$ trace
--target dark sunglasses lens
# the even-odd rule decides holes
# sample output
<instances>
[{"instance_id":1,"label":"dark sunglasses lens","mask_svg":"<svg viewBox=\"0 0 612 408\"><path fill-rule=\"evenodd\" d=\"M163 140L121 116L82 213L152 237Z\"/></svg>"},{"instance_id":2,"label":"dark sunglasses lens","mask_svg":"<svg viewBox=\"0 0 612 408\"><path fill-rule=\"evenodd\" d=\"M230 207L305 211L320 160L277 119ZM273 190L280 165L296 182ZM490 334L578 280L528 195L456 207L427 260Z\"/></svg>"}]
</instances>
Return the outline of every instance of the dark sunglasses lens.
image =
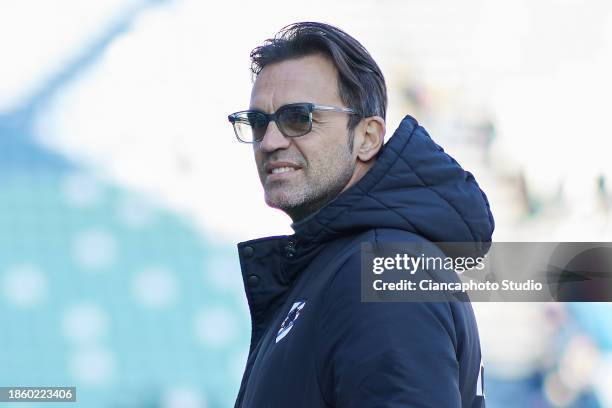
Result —
<instances>
[{"instance_id":1,"label":"dark sunglasses lens","mask_svg":"<svg viewBox=\"0 0 612 408\"><path fill-rule=\"evenodd\" d=\"M263 114L259 112L242 112L236 116L234 123L234 127L237 135L240 140L249 143L260 141L263 137L266 131L268 123L267 117Z\"/></svg>"},{"instance_id":2,"label":"dark sunglasses lens","mask_svg":"<svg viewBox=\"0 0 612 408\"><path fill-rule=\"evenodd\" d=\"M249 116L249 122L251 126L253 134L253 141L258 141L262 140L266 132L268 121L267 117L263 114L258 112L253 112L248 114Z\"/></svg>"},{"instance_id":3,"label":"dark sunglasses lens","mask_svg":"<svg viewBox=\"0 0 612 408\"><path fill-rule=\"evenodd\" d=\"M278 114L277 124L285 135L290 136L300 136L309 132L311 127L311 122L310 113L307 106L289 106L282 109Z\"/></svg>"}]
</instances>

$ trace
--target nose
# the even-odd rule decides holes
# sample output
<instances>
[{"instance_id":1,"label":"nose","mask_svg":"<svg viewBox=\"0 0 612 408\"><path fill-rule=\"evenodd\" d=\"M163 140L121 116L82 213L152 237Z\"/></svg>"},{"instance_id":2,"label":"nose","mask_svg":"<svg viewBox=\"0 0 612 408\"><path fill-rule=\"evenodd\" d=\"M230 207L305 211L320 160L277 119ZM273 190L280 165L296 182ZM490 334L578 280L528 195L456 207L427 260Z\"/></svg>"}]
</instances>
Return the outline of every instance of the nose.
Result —
<instances>
[{"instance_id":1,"label":"nose","mask_svg":"<svg viewBox=\"0 0 612 408\"><path fill-rule=\"evenodd\" d=\"M268 152L272 152L279 149L284 149L290 146L290 140L281 133L274 121L270 121L268 125L266 131L262 140L259 144L259 148L263 151Z\"/></svg>"}]
</instances>

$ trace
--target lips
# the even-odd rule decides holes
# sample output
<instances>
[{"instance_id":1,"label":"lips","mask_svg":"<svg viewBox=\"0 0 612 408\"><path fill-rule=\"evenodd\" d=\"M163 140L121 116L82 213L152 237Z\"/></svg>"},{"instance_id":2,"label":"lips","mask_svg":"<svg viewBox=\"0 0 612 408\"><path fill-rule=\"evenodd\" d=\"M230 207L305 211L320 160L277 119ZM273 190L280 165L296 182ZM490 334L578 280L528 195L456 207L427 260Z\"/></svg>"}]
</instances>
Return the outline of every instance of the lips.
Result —
<instances>
[{"instance_id":1,"label":"lips","mask_svg":"<svg viewBox=\"0 0 612 408\"><path fill-rule=\"evenodd\" d=\"M291 167L279 167L277 168L273 168L271 172L271 174L277 174L291 172L296 170L295 168Z\"/></svg>"},{"instance_id":2,"label":"lips","mask_svg":"<svg viewBox=\"0 0 612 408\"><path fill-rule=\"evenodd\" d=\"M293 172L301 169L301 166L294 163L288 162L272 162L274 163L269 163L265 165L265 170L267 175L276 174L283 174Z\"/></svg>"}]
</instances>

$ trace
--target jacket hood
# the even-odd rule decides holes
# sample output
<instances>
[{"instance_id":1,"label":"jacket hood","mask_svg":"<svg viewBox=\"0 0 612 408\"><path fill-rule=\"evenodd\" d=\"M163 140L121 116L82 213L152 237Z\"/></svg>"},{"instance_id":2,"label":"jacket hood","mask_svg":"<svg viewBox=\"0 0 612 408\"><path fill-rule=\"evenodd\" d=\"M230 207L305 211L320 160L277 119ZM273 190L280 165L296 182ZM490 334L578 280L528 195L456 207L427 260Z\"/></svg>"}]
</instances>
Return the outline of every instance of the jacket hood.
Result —
<instances>
[{"instance_id":1,"label":"jacket hood","mask_svg":"<svg viewBox=\"0 0 612 408\"><path fill-rule=\"evenodd\" d=\"M296 223L294 238L303 246L313 248L338 236L374 228L390 228L408 231L433 242L473 242L473 248L470 255L483 255L488 251L494 227L494 221L487 198L470 172L465 170L439 146L434 142L423 127L410 115L404 118L396 131L384 146L375 163L365 176L303 223Z\"/></svg>"}]
</instances>

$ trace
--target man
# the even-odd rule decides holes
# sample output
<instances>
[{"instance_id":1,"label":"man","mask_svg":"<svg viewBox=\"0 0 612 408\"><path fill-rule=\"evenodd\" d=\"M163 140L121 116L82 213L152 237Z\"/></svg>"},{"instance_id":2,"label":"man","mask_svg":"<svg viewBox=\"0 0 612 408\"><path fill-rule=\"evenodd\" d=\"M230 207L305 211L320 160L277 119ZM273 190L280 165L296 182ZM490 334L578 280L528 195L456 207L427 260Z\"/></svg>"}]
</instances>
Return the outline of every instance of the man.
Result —
<instances>
[{"instance_id":1,"label":"man","mask_svg":"<svg viewBox=\"0 0 612 408\"><path fill-rule=\"evenodd\" d=\"M304 22L285 27L279 34L251 52L252 68L255 78L249 109L228 116L240 141L251 143L267 205L285 211L293 220L294 235L263 238L237 244L252 321L251 343L246 368L235 407L484 407L480 348L476 323L469 302L361 302L359 242L444 241L474 242L481 255L487 252L494 224L487 200L470 173L465 171L428 136L412 117L407 116L384 147L386 102L386 86L380 69L362 45L340 29L322 23Z\"/></svg>"}]
</instances>

